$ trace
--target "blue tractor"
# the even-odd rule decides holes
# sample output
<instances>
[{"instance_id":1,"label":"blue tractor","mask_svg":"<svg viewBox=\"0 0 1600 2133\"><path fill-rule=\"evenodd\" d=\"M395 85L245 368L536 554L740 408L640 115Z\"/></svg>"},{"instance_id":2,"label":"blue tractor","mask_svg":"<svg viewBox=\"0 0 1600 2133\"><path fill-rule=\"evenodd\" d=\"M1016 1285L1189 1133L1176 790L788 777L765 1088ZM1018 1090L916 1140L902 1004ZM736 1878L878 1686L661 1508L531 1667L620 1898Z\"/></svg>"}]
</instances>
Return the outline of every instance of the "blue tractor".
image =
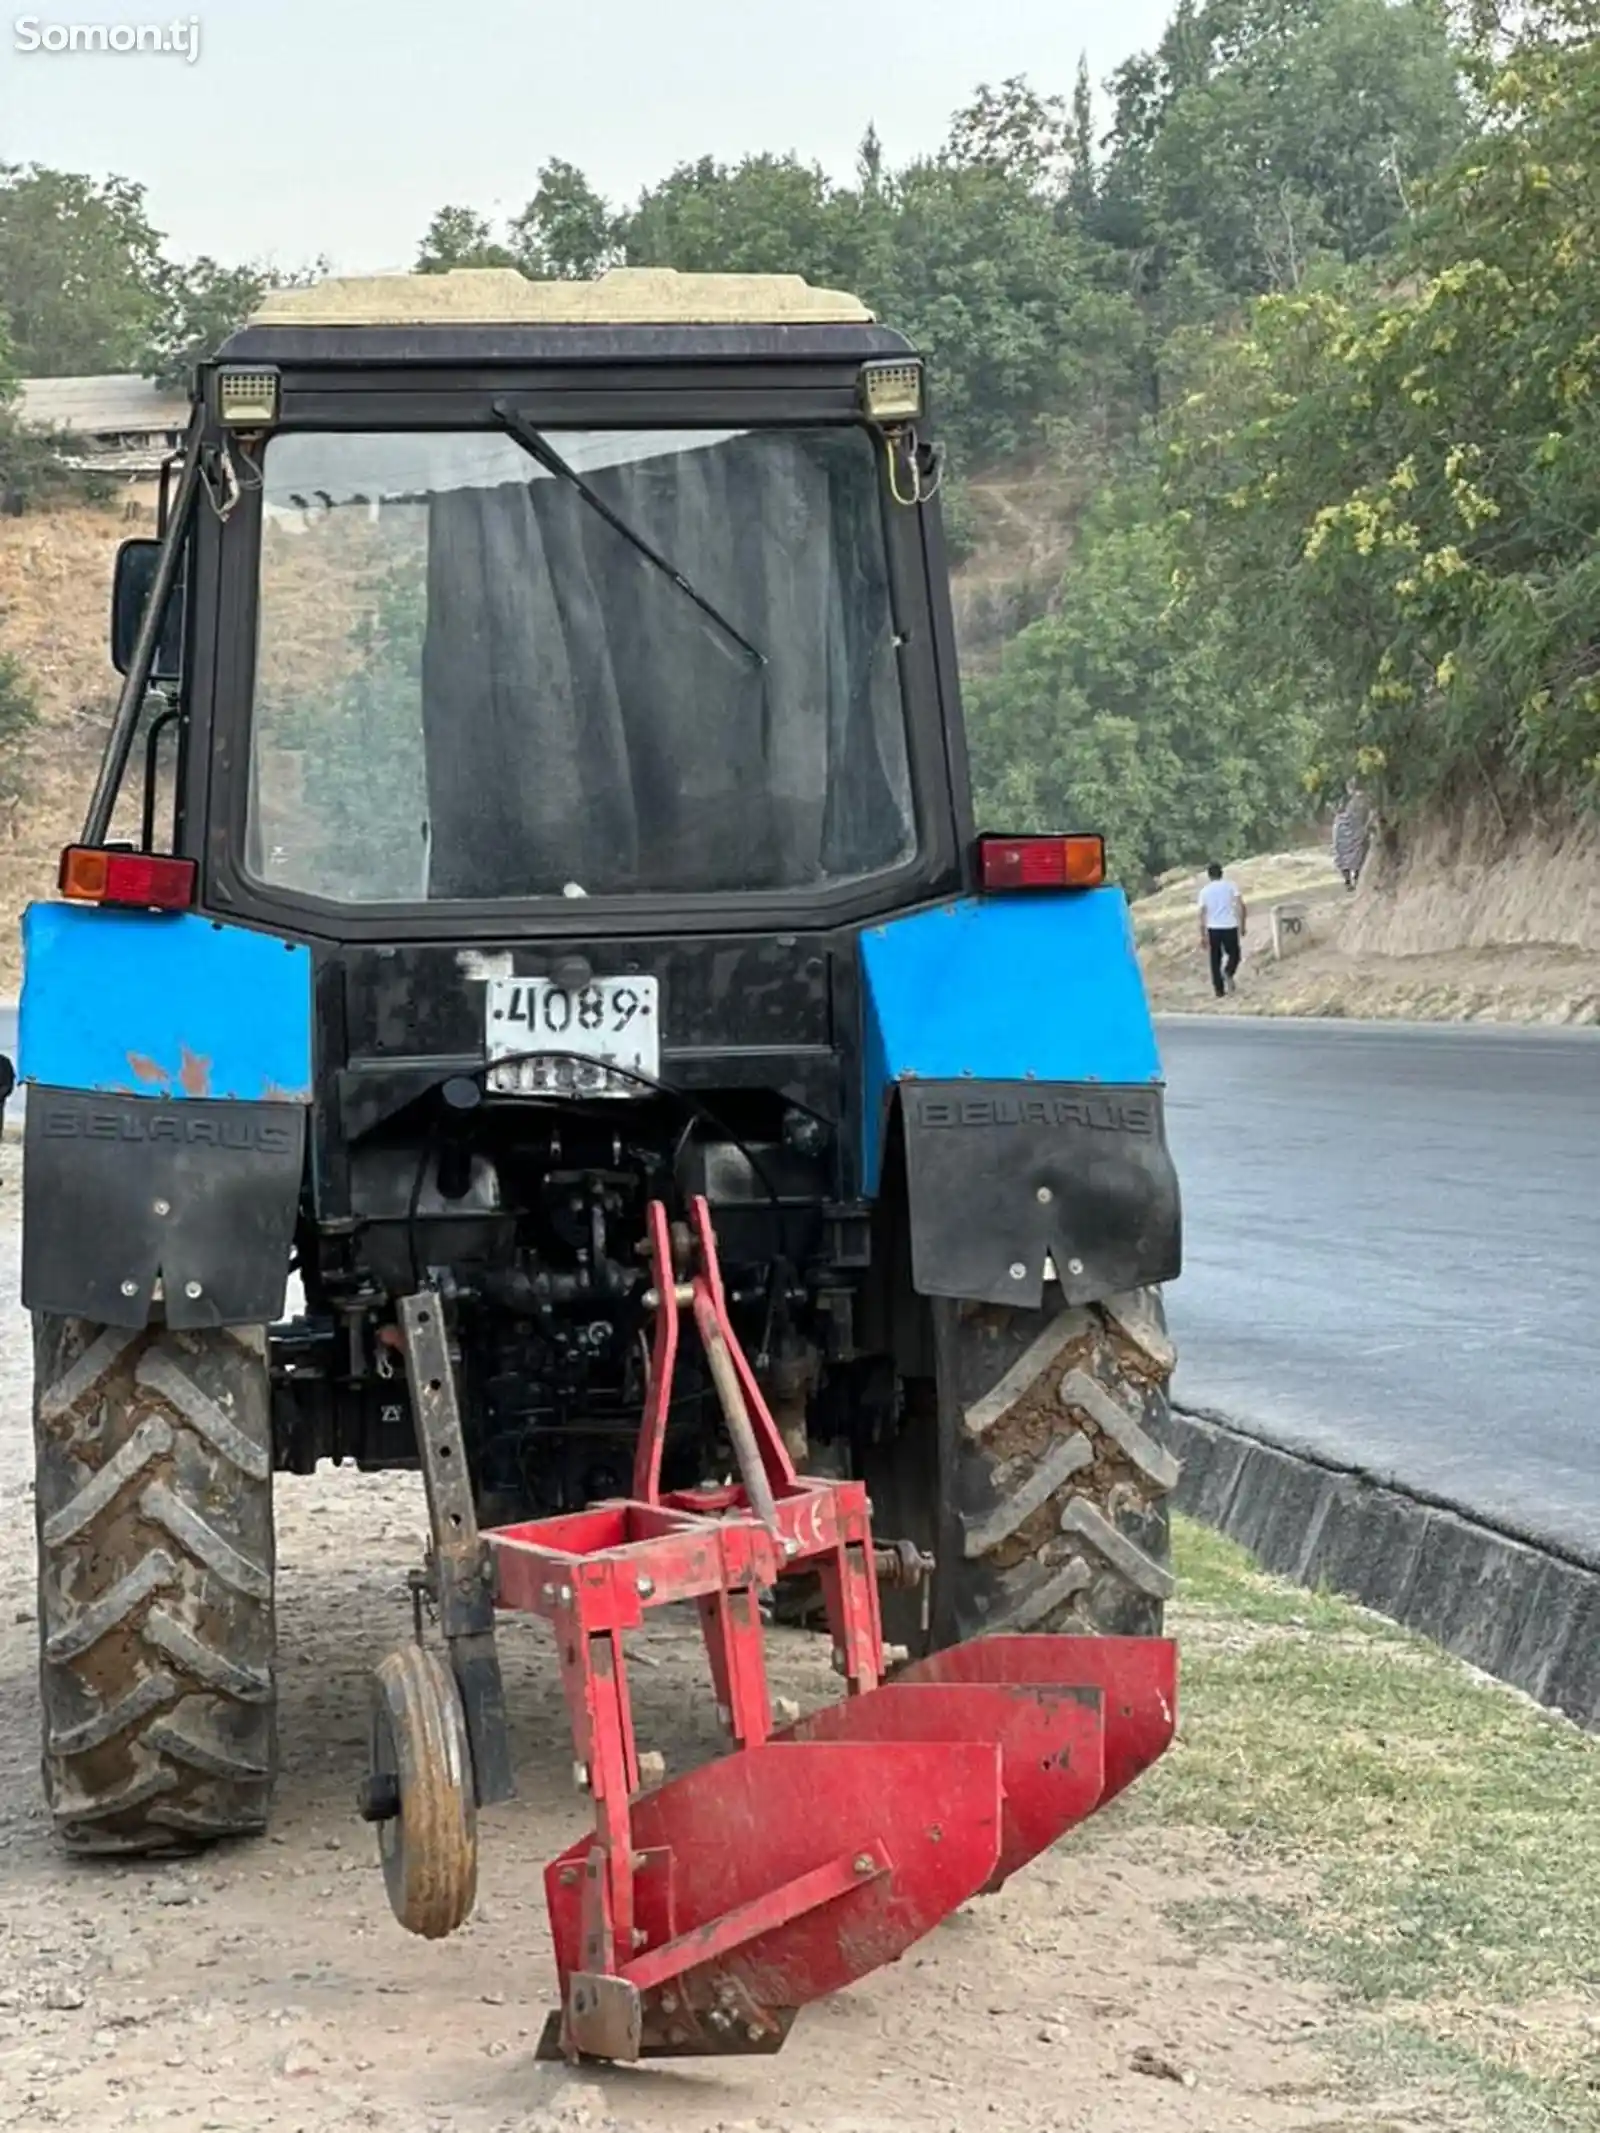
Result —
<instances>
[{"instance_id":1,"label":"blue tractor","mask_svg":"<svg viewBox=\"0 0 1600 2133\"><path fill-rule=\"evenodd\" d=\"M1171 1360L1157 1290L1179 1270L1179 1210L1156 1049L1125 907L1094 834L980 834L973 819L922 361L855 300L791 279L615 270L591 284L538 285L499 271L335 283L277 295L196 374L190 430L164 481L159 537L120 550L111 638L124 686L80 841L62 856L59 898L28 910L19 1068L27 1090L23 1293L34 1320L45 1786L61 1841L79 1853L154 1853L263 1829L275 1770L273 1473L423 1467L434 1525L429 1569L480 1800L507 1792L484 1535L634 1493L663 1273L650 1225L663 1209L686 1304L701 1214L714 1226L726 1320L795 1475L862 1486L893 1549L876 1553L882 1636L898 1664L1001 1633L1159 1640L1170 1583L1164 1407ZM657 1448L663 1498L749 1471L750 1447L712 1340L679 1361ZM827 1575L794 1548L764 1613L827 1613ZM396 1816L393 1768L368 1783L373 1818ZM441 1336L420 1376L419 1298Z\"/></svg>"}]
</instances>

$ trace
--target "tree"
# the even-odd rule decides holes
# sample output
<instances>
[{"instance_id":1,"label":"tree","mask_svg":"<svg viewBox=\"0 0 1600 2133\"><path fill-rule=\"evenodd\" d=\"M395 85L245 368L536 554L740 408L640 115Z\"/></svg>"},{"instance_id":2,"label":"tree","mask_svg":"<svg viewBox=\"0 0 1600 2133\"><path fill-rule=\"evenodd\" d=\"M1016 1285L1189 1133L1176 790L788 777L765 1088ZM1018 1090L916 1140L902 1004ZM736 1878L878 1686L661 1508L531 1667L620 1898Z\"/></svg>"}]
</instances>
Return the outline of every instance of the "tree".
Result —
<instances>
[{"instance_id":1,"label":"tree","mask_svg":"<svg viewBox=\"0 0 1600 2133\"><path fill-rule=\"evenodd\" d=\"M589 272L619 251L629 264L702 272L796 273L816 284L856 291L882 316L904 326L929 356L942 433L959 462L1040 447L1050 421L1065 421L1085 437L1112 433L1133 410L1141 323L1126 295L1108 285L1103 253L1077 228L1059 196L1065 170L1064 105L1017 78L980 92L954 122L939 156L890 172L871 129L860 146L858 186L843 188L792 155L755 155L728 166L708 157L676 168L623 215L613 215L571 165L547 165L534 199L510 227L518 261L537 273ZM424 247L424 264L487 256L495 241L488 224L461 208L437 215Z\"/></svg>"},{"instance_id":2,"label":"tree","mask_svg":"<svg viewBox=\"0 0 1600 2133\"><path fill-rule=\"evenodd\" d=\"M1003 458L1041 444L1052 421L1067 424L1083 438L1116 432L1128 410L1133 360L1142 333L1137 311L1127 296L1106 288L1095 251L1026 180L983 161L963 166L939 159L914 165L899 175L892 190L892 241L882 247L879 279L868 290L881 312L904 327L930 355L941 431L963 464Z\"/></svg>"},{"instance_id":3,"label":"tree","mask_svg":"<svg viewBox=\"0 0 1600 2133\"><path fill-rule=\"evenodd\" d=\"M0 310L7 316L16 366L21 376L57 376L129 371L137 367L159 313L160 239L144 212L144 188L118 177L98 179L35 165L0 165Z\"/></svg>"},{"instance_id":4,"label":"tree","mask_svg":"<svg viewBox=\"0 0 1600 2133\"><path fill-rule=\"evenodd\" d=\"M1319 259L1377 259L1405 220L1410 191L1451 156L1467 129L1456 53L1438 10L1417 0L1214 0L1199 8L1184 0L1156 53L1128 63L1115 78L1116 117L1106 192L1111 211L1104 228L1124 247L1152 259L1157 280L1185 257L1199 266L1204 281L1234 297L1299 286Z\"/></svg>"},{"instance_id":5,"label":"tree","mask_svg":"<svg viewBox=\"0 0 1600 2133\"><path fill-rule=\"evenodd\" d=\"M997 89L981 83L969 104L954 115L943 150L943 160L961 166L987 169L1020 181L1031 189L1058 192L1070 160L1070 136L1065 103L1060 96L1039 94L1022 75L1005 79Z\"/></svg>"},{"instance_id":6,"label":"tree","mask_svg":"<svg viewBox=\"0 0 1600 2133\"><path fill-rule=\"evenodd\" d=\"M1152 148L1169 111L1186 91L1203 86L1211 71L1210 35L1202 22L1195 0L1179 0L1172 18L1154 52L1136 54L1115 71L1111 83L1114 111L1112 138L1116 157L1138 159Z\"/></svg>"},{"instance_id":7,"label":"tree","mask_svg":"<svg viewBox=\"0 0 1600 2133\"><path fill-rule=\"evenodd\" d=\"M43 434L22 424L19 412L19 377L4 314L0 311L0 511L13 516L82 485L64 465L52 443ZM24 678L14 664L7 668L0 659L0 752L15 724L14 708L28 699ZM9 791L0 776L0 799Z\"/></svg>"},{"instance_id":8,"label":"tree","mask_svg":"<svg viewBox=\"0 0 1600 2133\"><path fill-rule=\"evenodd\" d=\"M330 262L324 258L307 268L286 272L256 263L227 267L206 255L184 264L162 262L156 277L160 311L139 365L144 372L169 388L185 386L195 364L215 354L225 340L246 322L269 289L310 285L330 272Z\"/></svg>"},{"instance_id":9,"label":"tree","mask_svg":"<svg viewBox=\"0 0 1600 2133\"><path fill-rule=\"evenodd\" d=\"M518 263L508 247L495 241L489 221L472 210L458 205L446 205L437 211L422 238L415 269L422 273L440 273L463 267L513 267Z\"/></svg>"},{"instance_id":10,"label":"tree","mask_svg":"<svg viewBox=\"0 0 1600 2133\"><path fill-rule=\"evenodd\" d=\"M588 279L615 261L619 251L618 218L578 168L557 158L541 168L533 197L508 226L513 254L522 271L535 279Z\"/></svg>"},{"instance_id":11,"label":"tree","mask_svg":"<svg viewBox=\"0 0 1600 2133\"><path fill-rule=\"evenodd\" d=\"M1099 186L1094 128L1093 98L1086 56L1080 56L1075 82L1067 140L1068 173L1066 191L1067 203L1080 228L1086 232L1093 231L1099 196Z\"/></svg>"},{"instance_id":12,"label":"tree","mask_svg":"<svg viewBox=\"0 0 1600 2133\"><path fill-rule=\"evenodd\" d=\"M869 123L857 151L857 177L861 194L870 198L881 193L885 178L885 163L882 143L874 124Z\"/></svg>"},{"instance_id":13,"label":"tree","mask_svg":"<svg viewBox=\"0 0 1600 2133\"><path fill-rule=\"evenodd\" d=\"M1168 493L1189 514L1191 563L1213 585L1253 581L1274 614L1274 637L1310 646L1333 679L1327 748L1374 777L1399 815L1476 791L1508 810L1537 796L1600 803L1600 394L1596 384L1596 230L1600 228L1600 46L1580 33L1586 0L1574 0L1526 26L1503 57L1480 64L1486 126L1426 198L1408 246L1386 290L1349 283L1263 302L1245 339L1216 350L1175 438Z\"/></svg>"},{"instance_id":14,"label":"tree","mask_svg":"<svg viewBox=\"0 0 1600 2133\"><path fill-rule=\"evenodd\" d=\"M817 284L859 288L870 247L865 238L870 221L860 195L834 187L820 168L788 155L761 154L729 166L708 157L678 167L642 197L623 225L623 243L628 264L672 267L691 272L796 273Z\"/></svg>"},{"instance_id":15,"label":"tree","mask_svg":"<svg viewBox=\"0 0 1600 2133\"><path fill-rule=\"evenodd\" d=\"M1110 829L1127 879L1286 832L1327 759L1389 744L1362 703L1373 685L1398 718L1397 678L1365 664L1393 649L1356 503L1400 473L1389 412L1430 362L1460 371L1476 321L1446 307L1451 258L1438 217L1466 215L1471 190L1431 192L1489 94L1462 95L1461 58L1434 0L1180 0L1165 36L1114 78L1110 137L1100 144L1086 67L1066 100L1017 76L975 91L934 156L891 168L870 129L846 186L792 154L684 162L616 217L571 166L551 164L503 244L545 272L589 271L616 247L630 263L697 271L788 272L858 293L927 354L938 429L951 450L953 516L962 523L962 470L1056 463L1075 498L1105 492L1078 526L1071 572L971 691L976 778L993 811L1012 820L1097 821ZM1593 455L1562 436L1545 471L1550 558L1558 504L1578 531L1558 579L1568 664L1587 677L1576 618L1593 591L1578 566L1592 532ZM1569 306L1528 296L1514 353L1526 369L1539 359L1531 319L1559 316L1574 377L1593 286ZM1427 461L1420 413L1405 426L1414 469L1433 468L1440 497L1470 477L1500 511L1493 536L1509 546L1510 509L1467 459ZM1508 353L1481 399L1461 398L1454 441L1472 445L1496 432L1496 399L1519 392ZM1436 282L1453 352L1434 351L1407 277ZM454 209L452 257L502 243L485 222ZM1563 234L1572 262L1595 256L1585 207ZM1427 529L1452 585L1457 543ZM1572 20L1593 0L1534 0ZM1531 662L1530 575L1518 641ZM1537 186L1537 157L1515 182ZM1490 130L1516 132L1497 107Z\"/></svg>"},{"instance_id":16,"label":"tree","mask_svg":"<svg viewBox=\"0 0 1600 2133\"><path fill-rule=\"evenodd\" d=\"M1025 627L1006 649L998 670L966 691L976 787L984 818L1021 828L1098 830L1106 836L1113 871L1134 892L1168 868L1220 851L1248 850L1275 840L1296 819L1317 726L1304 701L1281 678L1264 673L1242 688L1227 655L1228 619L1210 597L1191 598L1180 568L1175 529L1162 512L1153 480L1143 473L1101 499L1085 520L1057 611Z\"/></svg>"},{"instance_id":17,"label":"tree","mask_svg":"<svg viewBox=\"0 0 1600 2133\"><path fill-rule=\"evenodd\" d=\"M22 787L19 744L37 719L36 697L17 656L0 649L0 803L14 799ZM15 428L16 374L8 334L0 317L0 498L7 509L21 508L16 496L18 476L25 478L29 441Z\"/></svg>"}]
</instances>

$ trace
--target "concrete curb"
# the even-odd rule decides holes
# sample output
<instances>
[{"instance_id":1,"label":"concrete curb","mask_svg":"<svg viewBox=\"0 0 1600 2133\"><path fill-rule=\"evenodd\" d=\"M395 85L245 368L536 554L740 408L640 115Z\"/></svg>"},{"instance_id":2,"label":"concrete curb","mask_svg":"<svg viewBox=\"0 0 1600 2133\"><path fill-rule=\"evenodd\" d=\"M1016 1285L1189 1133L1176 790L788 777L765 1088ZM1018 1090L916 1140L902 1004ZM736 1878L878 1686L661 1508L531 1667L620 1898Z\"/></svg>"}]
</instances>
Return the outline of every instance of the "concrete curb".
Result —
<instances>
[{"instance_id":1,"label":"concrete curb","mask_svg":"<svg viewBox=\"0 0 1600 2133\"><path fill-rule=\"evenodd\" d=\"M1265 1568L1307 1586L1326 1586L1383 1613L1592 1731L1600 1732L1600 1570L1527 1544L1444 1507L1425 1503L1361 1473L1291 1452L1215 1418L1174 1410L1169 1437L1184 1468L1175 1499L1180 1509L1242 1544Z\"/></svg>"}]
</instances>

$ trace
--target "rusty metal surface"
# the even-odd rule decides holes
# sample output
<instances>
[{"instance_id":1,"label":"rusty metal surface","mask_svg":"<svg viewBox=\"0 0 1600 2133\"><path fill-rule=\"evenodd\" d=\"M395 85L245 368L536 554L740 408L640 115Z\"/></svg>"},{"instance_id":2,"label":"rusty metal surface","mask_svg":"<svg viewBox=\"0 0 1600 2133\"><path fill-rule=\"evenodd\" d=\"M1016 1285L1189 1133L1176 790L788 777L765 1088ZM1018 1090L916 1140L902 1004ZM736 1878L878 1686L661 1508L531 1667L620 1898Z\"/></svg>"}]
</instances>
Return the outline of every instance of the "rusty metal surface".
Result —
<instances>
[{"instance_id":1,"label":"rusty metal surface","mask_svg":"<svg viewBox=\"0 0 1600 2133\"><path fill-rule=\"evenodd\" d=\"M782 2047L799 2009L760 2003L740 1978L722 1971L700 1979L700 1998L692 2003L684 1994L665 1989L646 1995L640 2057L663 2058L772 2054Z\"/></svg>"},{"instance_id":2,"label":"rusty metal surface","mask_svg":"<svg viewBox=\"0 0 1600 2133\"><path fill-rule=\"evenodd\" d=\"M674 2001L671 2011L646 2004L634 2057L640 2060L772 2055L783 2047L799 2010L792 2007L759 2007L740 1991L734 2005L718 2004L703 2012ZM534 2055L540 2061L583 2059L590 2056L566 2039L564 2012L554 2009L548 2016Z\"/></svg>"},{"instance_id":3,"label":"rusty metal surface","mask_svg":"<svg viewBox=\"0 0 1600 2133\"><path fill-rule=\"evenodd\" d=\"M908 1540L878 1542L874 1550L874 1567L879 1586L891 1589L916 1590L928 1584L936 1568L935 1558Z\"/></svg>"},{"instance_id":4,"label":"rusty metal surface","mask_svg":"<svg viewBox=\"0 0 1600 2133\"><path fill-rule=\"evenodd\" d=\"M738 1373L713 1307L706 1298L696 1295L695 1313L703 1348L741 1478L753 1514L771 1531L776 1531L776 1512L771 1484L765 1468Z\"/></svg>"},{"instance_id":5,"label":"rusty metal surface","mask_svg":"<svg viewBox=\"0 0 1600 2133\"><path fill-rule=\"evenodd\" d=\"M592 1972L576 1972L569 1978L567 2000L567 2042L581 2056L625 2062L636 2060L640 2055L642 2036L642 2004L639 1988L618 1976Z\"/></svg>"}]
</instances>

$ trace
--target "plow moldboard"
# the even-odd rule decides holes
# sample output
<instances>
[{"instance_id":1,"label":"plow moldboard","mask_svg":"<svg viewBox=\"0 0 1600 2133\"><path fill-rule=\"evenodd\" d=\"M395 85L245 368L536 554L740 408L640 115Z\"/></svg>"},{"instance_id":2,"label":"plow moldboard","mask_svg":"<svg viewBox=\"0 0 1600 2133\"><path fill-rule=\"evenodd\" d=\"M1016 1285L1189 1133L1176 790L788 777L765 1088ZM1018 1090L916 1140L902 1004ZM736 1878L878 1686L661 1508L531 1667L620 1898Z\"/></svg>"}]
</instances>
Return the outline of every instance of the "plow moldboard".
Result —
<instances>
[{"instance_id":1,"label":"plow moldboard","mask_svg":"<svg viewBox=\"0 0 1600 2133\"><path fill-rule=\"evenodd\" d=\"M1002 1755L993 1741L868 1741L780 1742L729 1754L638 1798L631 1807L632 1846L665 1869L670 1896L648 1909L668 1926L669 1975L689 2005L711 2000L709 1971L734 1980L760 2007L795 2008L841 1989L897 1957L987 1884L1000 1856ZM583 1872L597 1842L590 1831L546 1868L547 1899L563 1991L570 1973L583 1968L581 1913ZM876 1846L887 1861L819 1905L769 1927L758 1908L804 1877L842 1861L864 1858ZM721 1921L749 1908L748 1929L735 1947L718 1950L713 1937ZM652 1991L665 1981L660 1944L646 1947L636 1959ZM705 1965L704 1993L691 1973Z\"/></svg>"},{"instance_id":2,"label":"plow moldboard","mask_svg":"<svg viewBox=\"0 0 1600 2133\"><path fill-rule=\"evenodd\" d=\"M851 1739L991 1742L1000 1749L1003 1797L1000 1854L990 1886L997 1885L1096 1809L1104 1788L1102 1697L1093 1687L1000 1683L924 1683L900 1679L861 1697L831 1704L802 1720L783 1737L794 1741Z\"/></svg>"},{"instance_id":3,"label":"plow moldboard","mask_svg":"<svg viewBox=\"0 0 1600 2133\"><path fill-rule=\"evenodd\" d=\"M1176 1720L1177 1645L1170 1639L1118 1637L997 1634L938 1652L903 1669L894 1678L895 1685L946 1683L1092 1687L1101 1691L1104 1721L1104 1784L1100 1805L1106 1804L1163 1754L1171 1740Z\"/></svg>"}]
</instances>

